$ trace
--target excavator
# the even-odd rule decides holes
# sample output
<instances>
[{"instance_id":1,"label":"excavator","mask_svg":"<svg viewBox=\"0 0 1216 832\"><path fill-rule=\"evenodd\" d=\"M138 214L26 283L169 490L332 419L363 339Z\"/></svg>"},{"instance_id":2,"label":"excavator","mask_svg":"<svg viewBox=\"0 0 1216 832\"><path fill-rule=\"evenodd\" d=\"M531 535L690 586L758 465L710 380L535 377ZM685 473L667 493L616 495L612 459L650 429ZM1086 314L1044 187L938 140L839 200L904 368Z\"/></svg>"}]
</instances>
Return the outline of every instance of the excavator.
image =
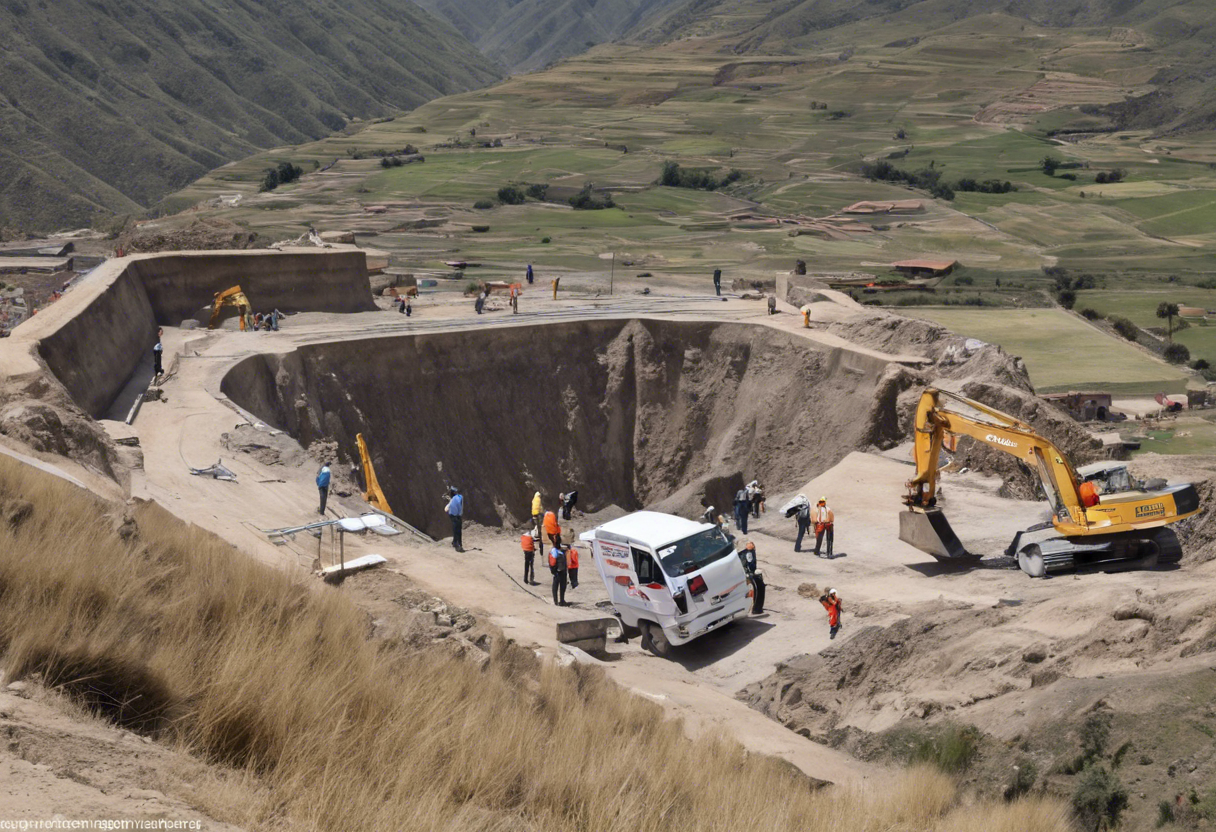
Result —
<instances>
[{"instance_id":1,"label":"excavator","mask_svg":"<svg viewBox=\"0 0 1216 832\"><path fill-rule=\"evenodd\" d=\"M1049 573L1100 565L1104 568L1150 568L1155 565L1177 563L1183 554L1176 534L1167 526L1199 513L1199 496L1193 484L1168 485L1165 480L1137 481L1122 463L1106 461L1076 469L1056 446L1024 422L981 403L946 391L931 388L924 390L917 408L914 441L915 477L907 483L906 510L900 514L900 540L944 562L979 559L966 551L937 504L940 451L953 450L959 436L967 436L1021 460L1036 472L1052 509L1051 520L1018 533L1004 554L1017 559L1020 568L1032 577L1043 577Z\"/></svg>"},{"instance_id":2,"label":"excavator","mask_svg":"<svg viewBox=\"0 0 1216 832\"><path fill-rule=\"evenodd\" d=\"M208 330L213 330L217 327L222 309L227 306L235 307L238 313L241 331L246 331L245 313L253 308L239 285L236 285L216 294L214 298L212 312L208 326Z\"/></svg>"},{"instance_id":3,"label":"excavator","mask_svg":"<svg viewBox=\"0 0 1216 832\"><path fill-rule=\"evenodd\" d=\"M386 514L392 514L387 499L378 482L367 445L360 432L356 437L356 442L360 458L366 490L363 497L368 503Z\"/></svg>"}]
</instances>

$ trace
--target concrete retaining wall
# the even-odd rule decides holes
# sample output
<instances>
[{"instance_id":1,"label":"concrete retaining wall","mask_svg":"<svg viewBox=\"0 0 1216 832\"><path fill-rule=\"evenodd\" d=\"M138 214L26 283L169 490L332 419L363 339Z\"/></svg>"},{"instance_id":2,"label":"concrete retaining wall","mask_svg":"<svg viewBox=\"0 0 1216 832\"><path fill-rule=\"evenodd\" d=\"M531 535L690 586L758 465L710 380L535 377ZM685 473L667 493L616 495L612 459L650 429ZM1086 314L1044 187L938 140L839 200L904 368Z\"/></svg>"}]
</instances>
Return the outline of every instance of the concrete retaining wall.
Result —
<instances>
[{"instance_id":1,"label":"concrete retaining wall","mask_svg":"<svg viewBox=\"0 0 1216 832\"><path fill-rule=\"evenodd\" d=\"M0 342L0 367L9 378L35 375L40 371L35 357L39 357L80 408L97 418L109 408L153 343L157 325L172 326L210 306L215 293L239 283L258 311L276 307L285 312L320 311L349 313L374 309L363 251L243 251L148 254L107 261L61 299L16 328L11 337Z\"/></svg>"},{"instance_id":2,"label":"concrete retaining wall","mask_svg":"<svg viewBox=\"0 0 1216 832\"><path fill-rule=\"evenodd\" d=\"M209 308L216 293L239 283L257 312L277 308L284 312L322 311L348 313L374 310L365 255L362 251L317 252L284 252L207 252L163 254L151 259L135 260L129 265L142 282L161 325L177 326L182 320L198 317L202 309Z\"/></svg>"}]
</instances>

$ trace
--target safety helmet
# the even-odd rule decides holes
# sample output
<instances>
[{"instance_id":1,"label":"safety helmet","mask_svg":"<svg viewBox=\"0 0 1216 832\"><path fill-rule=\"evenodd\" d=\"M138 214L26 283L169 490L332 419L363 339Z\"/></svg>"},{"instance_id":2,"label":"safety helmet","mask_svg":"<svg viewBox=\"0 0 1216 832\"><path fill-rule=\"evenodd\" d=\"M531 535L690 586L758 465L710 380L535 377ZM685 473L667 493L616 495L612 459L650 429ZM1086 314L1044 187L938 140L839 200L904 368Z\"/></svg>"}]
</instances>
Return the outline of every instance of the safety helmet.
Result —
<instances>
[{"instance_id":1,"label":"safety helmet","mask_svg":"<svg viewBox=\"0 0 1216 832\"><path fill-rule=\"evenodd\" d=\"M830 596L834 596L838 593L837 592L834 588L830 588L832 589L829 589L827 594Z\"/></svg>"},{"instance_id":2,"label":"safety helmet","mask_svg":"<svg viewBox=\"0 0 1216 832\"><path fill-rule=\"evenodd\" d=\"M822 497L818 500L819 504L826 504L827 500L826 501L826 497Z\"/></svg>"}]
</instances>

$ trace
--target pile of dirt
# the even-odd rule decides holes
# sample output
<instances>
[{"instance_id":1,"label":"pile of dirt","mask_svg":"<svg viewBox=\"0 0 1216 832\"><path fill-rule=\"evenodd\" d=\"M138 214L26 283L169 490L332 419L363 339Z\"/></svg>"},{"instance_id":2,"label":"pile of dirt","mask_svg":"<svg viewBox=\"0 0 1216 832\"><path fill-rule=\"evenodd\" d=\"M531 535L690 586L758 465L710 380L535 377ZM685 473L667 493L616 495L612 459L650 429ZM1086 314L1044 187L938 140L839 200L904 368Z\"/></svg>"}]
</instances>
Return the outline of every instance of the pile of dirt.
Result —
<instances>
[{"instance_id":1,"label":"pile of dirt","mask_svg":"<svg viewBox=\"0 0 1216 832\"><path fill-rule=\"evenodd\" d=\"M125 231L118 239L116 246L128 254L171 251L210 250L240 250L257 248L258 234L224 219L216 218L194 218L186 222L177 218L149 222Z\"/></svg>"}]
</instances>

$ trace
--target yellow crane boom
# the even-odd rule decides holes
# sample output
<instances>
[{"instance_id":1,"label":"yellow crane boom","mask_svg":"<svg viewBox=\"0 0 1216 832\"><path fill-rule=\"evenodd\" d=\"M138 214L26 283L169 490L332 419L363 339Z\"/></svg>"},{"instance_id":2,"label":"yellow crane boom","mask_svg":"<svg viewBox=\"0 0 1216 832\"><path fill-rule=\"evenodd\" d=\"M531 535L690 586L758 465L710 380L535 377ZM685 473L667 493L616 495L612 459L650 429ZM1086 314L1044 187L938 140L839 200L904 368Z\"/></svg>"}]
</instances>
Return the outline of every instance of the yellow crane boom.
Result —
<instances>
[{"instance_id":1,"label":"yellow crane boom","mask_svg":"<svg viewBox=\"0 0 1216 832\"><path fill-rule=\"evenodd\" d=\"M901 515L900 539L942 560L970 557L938 507L938 476L941 450L956 436L967 436L1019 459L1036 472L1052 510L1051 524L1058 536L1022 547L1020 532L1007 553L1017 556L1024 570L1038 575L1087 563L1127 560L1177 560L1182 554L1175 535L1162 527L1199 513L1198 494L1191 483L1150 488L1132 479L1125 465L1114 463L1091 466L1078 471L1056 446L1023 421L973 400L938 389L925 389L917 408L914 441L915 477L907 483L908 492L904 499L909 510Z\"/></svg>"},{"instance_id":2,"label":"yellow crane boom","mask_svg":"<svg viewBox=\"0 0 1216 832\"><path fill-rule=\"evenodd\" d=\"M363 497L368 503L386 514L393 514L379 484L367 445L360 432L356 437L356 442L360 458L366 490Z\"/></svg>"}]
</instances>

